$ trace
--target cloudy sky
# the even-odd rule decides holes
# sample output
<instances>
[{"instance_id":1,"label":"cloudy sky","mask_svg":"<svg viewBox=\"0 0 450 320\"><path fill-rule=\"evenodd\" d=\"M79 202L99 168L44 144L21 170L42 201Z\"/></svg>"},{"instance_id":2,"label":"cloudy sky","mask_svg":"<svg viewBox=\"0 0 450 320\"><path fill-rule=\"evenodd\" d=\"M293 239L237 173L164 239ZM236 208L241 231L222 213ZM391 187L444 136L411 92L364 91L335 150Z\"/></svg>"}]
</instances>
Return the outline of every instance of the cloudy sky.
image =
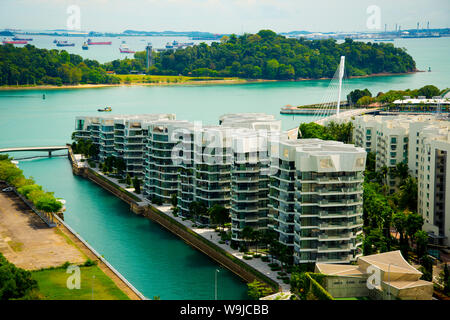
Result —
<instances>
[{"instance_id":1,"label":"cloudy sky","mask_svg":"<svg viewBox=\"0 0 450 320\"><path fill-rule=\"evenodd\" d=\"M68 20L72 21L67 11L70 6L75 5L80 8L80 21L82 30L89 30L118 32L128 29L154 31L172 30L177 31L193 30L220 33L229 33L256 32L263 28L281 32L296 30L304 30L321 32L340 31L368 31L367 22L373 12L366 13L370 6L375 5L379 8L381 26L387 25L387 29L393 29L396 23L400 25L402 29L415 28L417 23L424 26L430 20L430 27L450 27L450 0L274 0L0 0L0 28L37 29L66 29Z\"/></svg>"}]
</instances>

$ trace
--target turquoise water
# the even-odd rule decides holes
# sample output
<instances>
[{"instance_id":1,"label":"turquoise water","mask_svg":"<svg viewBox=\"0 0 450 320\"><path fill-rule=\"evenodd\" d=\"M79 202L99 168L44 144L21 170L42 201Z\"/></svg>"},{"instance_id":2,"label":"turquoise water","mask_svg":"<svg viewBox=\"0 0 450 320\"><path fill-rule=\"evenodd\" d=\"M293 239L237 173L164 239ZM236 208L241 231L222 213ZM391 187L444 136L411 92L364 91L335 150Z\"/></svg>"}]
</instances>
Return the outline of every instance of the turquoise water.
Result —
<instances>
[{"instance_id":1,"label":"turquoise water","mask_svg":"<svg viewBox=\"0 0 450 320\"><path fill-rule=\"evenodd\" d=\"M281 82L259 83L241 85L125 87L86 89L0 91L0 147L52 145L63 144L69 141L74 127L74 118L78 115L97 115L97 108L110 104L113 108L113 114L129 114L165 112L175 113L178 119L200 120L208 124L217 123L219 115L230 112L263 112L271 114L282 120L284 129L294 128L301 122L312 120L307 116L283 116L279 114L280 107L289 104L295 105L321 102L330 81L305 81L301 82ZM55 158L20 162L21 168L49 190L56 191L56 195L67 200L67 222L99 252L105 256L123 275L147 297L158 295L163 299L212 299L214 294L214 272L218 265L151 221L133 215L125 204L89 181L73 176L67 158ZM431 83L441 88L450 87L450 67L448 56L450 49L450 38L418 39L396 40L395 45L405 46L415 59L419 69L427 69L430 65L433 72L423 72L410 75L353 79L345 81L344 94L356 88L367 88L373 93L395 89L417 88ZM221 268L218 279L220 299L245 299L246 286L238 277ZM47 99L41 100L44 93Z\"/></svg>"},{"instance_id":2,"label":"turquoise water","mask_svg":"<svg viewBox=\"0 0 450 320\"><path fill-rule=\"evenodd\" d=\"M128 205L88 180L72 175L70 163L66 158L54 158L28 161L20 161L19 167L28 175L32 176L48 190L56 190L55 195L63 198L67 201L66 206L65 221L102 255L140 291L148 298L158 295L164 300L173 299L214 299L215 270L220 269L217 276L218 290L218 299L246 299L247 285L230 271L219 266L207 256L192 248L157 224L130 211Z\"/></svg>"}]
</instances>

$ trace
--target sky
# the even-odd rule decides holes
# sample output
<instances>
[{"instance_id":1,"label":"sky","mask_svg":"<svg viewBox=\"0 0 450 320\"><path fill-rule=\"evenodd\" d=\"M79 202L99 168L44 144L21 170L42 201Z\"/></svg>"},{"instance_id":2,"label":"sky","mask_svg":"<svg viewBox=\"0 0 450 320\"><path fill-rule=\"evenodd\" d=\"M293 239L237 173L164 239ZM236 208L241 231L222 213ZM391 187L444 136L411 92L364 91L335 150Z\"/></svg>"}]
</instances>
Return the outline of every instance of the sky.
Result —
<instances>
[{"instance_id":1,"label":"sky","mask_svg":"<svg viewBox=\"0 0 450 320\"><path fill-rule=\"evenodd\" d=\"M79 28L84 31L119 32L129 29L151 31L201 31L217 33L253 33L263 29L270 29L280 33L296 30L304 30L316 32L334 32L369 31L384 30L387 23L387 30L393 30L396 23L403 29L416 28L417 22L424 27L430 22L430 28L439 28L450 27L450 0L299 0L0 0L0 29L7 28L29 30L67 29L68 24L71 28Z\"/></svg>"}]
</instances>

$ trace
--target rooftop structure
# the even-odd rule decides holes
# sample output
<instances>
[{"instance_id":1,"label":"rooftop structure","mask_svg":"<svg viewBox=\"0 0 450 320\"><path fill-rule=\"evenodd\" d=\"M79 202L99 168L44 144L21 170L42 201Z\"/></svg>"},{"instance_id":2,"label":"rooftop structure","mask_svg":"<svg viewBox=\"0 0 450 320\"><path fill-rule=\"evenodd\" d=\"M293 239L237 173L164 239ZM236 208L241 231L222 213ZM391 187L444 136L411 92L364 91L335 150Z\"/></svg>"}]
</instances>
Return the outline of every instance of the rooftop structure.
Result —
<instances>
[{"instance_id":1,"label":"rooftop structure","mask_svg":"<svg viewBox=\"0 0 450 320\"><path fill-rule=\"evenodd\" d=\"M433 283L419 279L423 274L406 261L399 250L360 257L359 257L356 265L344 265L316 263L315 272L321 273L327 275L324 283L324 287L334 298L349 297L369 297L380 300L402 299L409 300L431 300L433 292Z\"/></svg>"}]
</instances>

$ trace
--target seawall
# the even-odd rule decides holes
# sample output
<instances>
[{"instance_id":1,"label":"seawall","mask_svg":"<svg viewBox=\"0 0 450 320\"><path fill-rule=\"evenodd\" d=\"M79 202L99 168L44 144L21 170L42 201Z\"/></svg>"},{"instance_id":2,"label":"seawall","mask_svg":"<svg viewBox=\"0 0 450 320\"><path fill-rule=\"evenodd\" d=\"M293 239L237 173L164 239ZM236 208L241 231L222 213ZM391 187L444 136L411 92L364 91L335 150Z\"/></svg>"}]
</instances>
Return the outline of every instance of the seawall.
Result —
<instances>
[{"instance_id":1,"label":"seawall","mask_svg":"<svg viewBox=\"0 0 450 320\"><path fill-rule=\"evenodd\" d=\"M69 159L72 163L73 173L90 180L119 198L120 199L130 205L130 210L137 214L141 215L159 224L169 231L178 236L189 245L205 254L247 282L251 282L257 280L266 284L278 292L280 286L271 279L252 267L201 236L153 206L138 202L138 198L119 186L96 173L95 171L87 167L78 167L74 159L71 148L69 148Z\"/></svg>"}]
</instances>

